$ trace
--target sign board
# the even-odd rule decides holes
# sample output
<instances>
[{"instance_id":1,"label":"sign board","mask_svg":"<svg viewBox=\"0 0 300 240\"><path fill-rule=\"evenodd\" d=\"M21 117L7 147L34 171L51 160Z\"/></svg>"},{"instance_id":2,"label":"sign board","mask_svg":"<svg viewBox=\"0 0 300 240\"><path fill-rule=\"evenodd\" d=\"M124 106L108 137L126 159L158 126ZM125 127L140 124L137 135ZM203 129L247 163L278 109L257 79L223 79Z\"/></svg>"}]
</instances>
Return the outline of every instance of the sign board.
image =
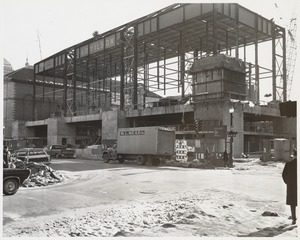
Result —
<instances>
[{"instance_id":1,"label":"sign board","mask_svg":"<svg viewBox=\"0 0 300 240\"><path fill-rule=\"evenodd\" d=\"M183 140L178 139L177 138L175 142L176 156L176 161L186 162L188 158L187 155L188 150L187 147L187 141L182 139Z\"/></svg>"},{"instance_id":2,"label":"sign board","mask_svg":"<svg viewBox=\"0 0 300 240\"><path fill-rule=\"evenodd\" d=\"M217 126L219 127L214 127L214 137L220 139L226 139L227 135L227 127L225 126Z\"/></svg>"}]
</instances>

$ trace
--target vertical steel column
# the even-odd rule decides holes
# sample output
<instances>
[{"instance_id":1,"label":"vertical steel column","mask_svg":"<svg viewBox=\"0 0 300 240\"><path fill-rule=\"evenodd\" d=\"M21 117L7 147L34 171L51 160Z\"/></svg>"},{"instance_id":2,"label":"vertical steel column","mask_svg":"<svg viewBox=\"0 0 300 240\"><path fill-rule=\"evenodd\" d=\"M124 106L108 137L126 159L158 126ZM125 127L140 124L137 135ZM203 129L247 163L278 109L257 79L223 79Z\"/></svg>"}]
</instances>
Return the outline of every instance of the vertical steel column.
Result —
<instances>
[{"instance_id":1,"label":"vertical steel column","mask_svg":"<svg viewBox=\"0 0 300 240\"><path fill-rule=\"evenodd\" d=\"M181 89L181 94L182 98L184 98L185 82L184 83L185 73L185 56L184 39L184 35L182 31L180 31L180 63L180 73Z\"/></svg>"},{"instance_id":2,"label":"vertical steel column","mask_svg":"<svg viewBox=\"0 0 300 240\"><path fill-rule=\"evenodd\" d=\"M66 52L64 55L65 55L64 72L63 81L64 79L63 87L64 85L63 98L63 106L64 112L63 116L66 117L67 115L67 85L68 83L67 76L68 60Z\"/></svg>"},{"instance_id":3,"label":"vertical steel column","mask_svg":"<svg viewBox=\"0 0 300 240\"><path fill-rule=\"evenodd\" d=\"M203 42L201 37L200 39L200 58L202 58L203 46Z\"/></svg>"},{"instance_id":4,"label":"vertical steel column","mask_svg":"<svg viewBox=\"0 0 300 240\"><path fill-rule=\"evenodd\" d=\"M196 88L197 74L193 74L192 79L192 95L195 96L196 94ZM196 49L194 52L194 63L197 58L198 60L198 52Z\"/></svg>"},{"instance_id":5,"label":"vertical steel column","mask_svg":"<svg viewBox=\"0 0 300 240\"><path fill-rule=\"evenodd\" d=\"M54 70L53 85L53 105L56 106L54 105L55 101L55 93L56 85L55 87L56 83L56 76L55 78L56 70L56 57L54 57L54 66L53 70L54 68L53 72Z\"/></svg>"},{"instance_id":6,"label":"vertical steel column","mask_svg":"<svg viewBox=\"0 0 300 240\"><path fill-rule=\"evenodd\" d=\"M110 80L108 81L110 81L110 85L109 98L109 107L111 107L112 103L112 54L110 54L110 64L109 62L110 66L109 75Z\"/></svg>"},{"instance_id":7,"label":"vertical steel column","mask_svg":"<svg viewBox=\"0 0 300 240\"><path fill-rule=\"evenodd\" d=\"M144 62L143 66L144 70L144 88L143 101L143 105L145 109L146 106L146 97L147 89L146 85L147 73L147 48L146 48L147 46L145 41L143 44L144 58Z\"/></svg>"},{"instance_id":8,"label":"vertical steel column","mask_svg":"<svg viewBox=\"0 0 300 240\"><path fill-rule=\"evenodd\" d=\"M206 22L206 56L210 55L209 54L209 33L208 22Z\"/></svg>"},{"instance_id":9,"label":"vertical steel column","mask_svg":"<svg viewBox=\"0 0 300 240\"><path fill-rule=\"evenodd\" d=\"M137 109L138 99L138 63L138 29L137 24L134 28L134 47L133 72L133 82L134 86L133 101L134 109Z\"/></svg>"},{"instance_id":10,"label":"vertical steel column","mask_svg":"<svg viewBox=\"0 0 300 240\"><path fill-rule=\"evenodd\" d=\"M76 116L77 114L77 110L76 95L77 79L77 69L76 62L77 56L76 52L78 51L74 50L73 63L73 103L72 107L73 115Z\"/></svg>"},{"instance_id":11,"label":"vertical steel column","mask_svg":"<svg viewBox=\"0 0 300 240\"><path fill-rule=\"evenodd\" d=\"M280 29L282 30L282 38L283 44L282 48L283 52L283 77L282 75L283 79L283 101L286 102L287 100L287 76L286 59L286 32L284 28Z\"/></svg>"},{"instance_id":12,"label":"vertical steel column","mask_svg":"<svg viewBox=\"0 0 300 240\"><path fill-rule=\"evenodd\" d=\"M33 116L32 120L37 120L35 115L36 101L36 74L38 65L35 64L34 67L33 85L33 103L32 116Z\"/></svg>"},{"instance_id":13,"label":"vertical steel column","mask_svg":"<svg viewBox=\"0 0 300 240\"><path fill-rule=\"evenodd\" d=\"M252 97L251 90L251 82L252 78L251 80L252 70L252 65L253 64L249 63L249 92L248 97L250 101L251 99L251 95Z\"/></svg>"},{"instance_id":14,"label":"vertical steel column","mask_svg":"<svg viewBox=\"0 0 300 240\"><path fill-rule=\"evenodd\" d=\"M236 23L236 47L235 56L238 60L239 56L239 15L238 6L236 5L235 13Z\"/></svg>"},{"instance_id":15,"label":"vertical steel column","mask_svg":"<svg viewBox=\"0 0 300 240\"><path fill-rule=\"evenodd\" d=\"M103 89L104 97L105 109L107 106L107 95L105 90L106 86L107 71L106 58L106 52L104 48L103 55L103 69L102 67L103 71Z\"/></svg>"},{"instance_id":16,"label":"vertical steel column","mask_svg":"<svg viewBox=\"0 0 300 240\"><path fill-rule=\"evenodd\" d=\"M89 59L87 59L86 66L86 71L87 85L86 96L86 100L88 108L90 107L90 78L89 74L90 76L89 71Z\"/></svg>"},{"instance_id":17,"label":"vertical steel column","mask_svg":"<svg viewBox=\"0 0 300 240\"><path fill-rule=\"evenodd\" d=\"M99 98L100 92L99 88L98 73L98 61L96 57L95 60L95 77L94 75L96 83L95 84L95 96L96 100L98 100L97 106L98 108L100 107L99 102Z\"/></svg>"},{"instance_id":18,"label":"vertical steel column","mask_svg":"<svg viewBox=\"0 0 300 240\"><path fill-rule=\"evenodd\" d=\"M273 101L276 101L277 96L276 92L277 84L276 77L277 79L276 66L276 44L275 29L275 25L276 24L272 23L272 89L273 89L272 93L273 97Z\"/></svg>"},{"instance_id":19,"label":"vertical steel column","mask_svg":"<svg viewBox=\"0 0 300 240\"><path fill-rule=\"evenodd\" d=\"M244 38L244 63L246 63L246 38Z\"/></svg>"},{"instance_id":20,"label":"vertical steel column","mask_svg":"<svg viewBox=\"0 0 300 240\"><path fill-rule=\"evenodd\" d=\"M259 73L258 56L258 16L256 16L255 31L255 80L257 88L257 102L261 101L260 100L260 90L259 81L260 83L259 78Z\"/></svg>"},{"instance_id":21,"label":"vertical steel column","mask_svg":"<svg viewBox=\"0 0 300 240\"><path fill-rule=\"evenodd\" d=\"M121 63L120 70L120 110L124 110L124 101L125 103L124 94L124 61L124 45L125 41L124 36L124 31L122 31L120 35L121 36L120 53L120 65Z\"/></svg>"},{"instance_id":22,"label":"vertical steel column","mask_svg":"<svg viewBox=\"0 0 300 240\"><path fill-rule=\"evenodd\" d=\"M157 60L156 58L157 66L157 89L160 89L160 62L159 64L160 60L160 47L159 34L157 34L157 45L156 43L157 47Z\"/></svg>"},{"instance_id":23,"label":"vertical steel column","mask_svg":"<svg viewBox=\"0 0 300 240\"><path fill-rule=\"evenodd\" d=\"M213 4L213 17L212 30L213 46L213 55L217 55L217 46L216 35L217 37L216 31L217 27L216 14L215 4Z\"/></svg>"},{"instance_id":24,"label":"vertical steel column","mask_svg":"<svg viewBox=\"0 0 300 240\"><path fill-rule=\"evenodd\" d=\"M179 94L180 90L180 76L181 78L180 69L180 65L181 67L180 62L180 44L178 44L178 48L177 53L178 51L177 64L178 74L177 79L178 77L177 85L178 89L177 89Z\"/></svg>"},{"instance_id":25,"label":"vertical steel column","mask_svg":"<svg viewBox=\"0 0 300 240\"><path fill-rule=\"evenodd\" d=\"M116 79L117 77L117 64L115 61L114 74L115 75L114 82L114 102L116 102L116 90L117 86L116 88L117 81Z\"/></svg>"},{"instance_id":26,"label":"vertical steel column","mask_svg":"<svg viewBox=\"0 0 300 240\"><path fill-rule=\"evenodd\" d=\"M164 48L164 95L166 95L166 48Z\"/></svg>"},{"instance_id":27,"label":"vertical steel column","mask_svg":"<svg viewBox=\"0 0 300 240\"><path fill-rule=\"evenodd\" d=\"M42 101L44 104L45 98L45 65L44 63L43 70L43 75L42 80L43 84L42 89Z\"/></svg>"},{"instance_id":28,"label":"vertical steel column","mask_svg":"<svg viewBox=\"0 0 300 240\"><path fill-rule=\"evenodd\" d=\"M226 51L226 55L228 55L228 30L226 30L226 36L225 45Z\"/></svg>"}]
</instances>

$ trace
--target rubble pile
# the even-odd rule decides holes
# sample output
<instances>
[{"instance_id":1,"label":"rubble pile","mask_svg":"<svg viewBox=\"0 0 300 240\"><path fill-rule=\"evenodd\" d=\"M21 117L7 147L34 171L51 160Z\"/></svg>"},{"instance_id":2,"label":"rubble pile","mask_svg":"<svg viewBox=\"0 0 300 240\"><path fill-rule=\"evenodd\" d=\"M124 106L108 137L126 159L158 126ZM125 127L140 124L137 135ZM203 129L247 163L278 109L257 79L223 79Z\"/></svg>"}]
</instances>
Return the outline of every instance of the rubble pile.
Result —
<instances>
[{"instance_id":1,"label":"rubble pile","mask_svg":"<svg viewBox=\"0 0 300 240\"><path fill-rule=\"evenodd\" d=\"M22 186L25 187L46 186L53 184L62 182L64 180L63 176L58 173L54 170L48 166L44 164L32 162L26 164L21 161L17 161L13 164L15 164L16 168L26 168L31 170L31 173L28 179L23 182Z\"/></svg>"},{"instance_id":2,"label":"rubble pile","mask_svg":"<svg viewBox=\"0 0 300 240\"><path fill-rule=\"evenodd\" d=\"M166 166L172 166L179 167L192 168L209 169L215 169L215 166L208 162L209 161L195 159L192 161L174 161L176 160L167 161Z\"/></svg>"}]
</instances>

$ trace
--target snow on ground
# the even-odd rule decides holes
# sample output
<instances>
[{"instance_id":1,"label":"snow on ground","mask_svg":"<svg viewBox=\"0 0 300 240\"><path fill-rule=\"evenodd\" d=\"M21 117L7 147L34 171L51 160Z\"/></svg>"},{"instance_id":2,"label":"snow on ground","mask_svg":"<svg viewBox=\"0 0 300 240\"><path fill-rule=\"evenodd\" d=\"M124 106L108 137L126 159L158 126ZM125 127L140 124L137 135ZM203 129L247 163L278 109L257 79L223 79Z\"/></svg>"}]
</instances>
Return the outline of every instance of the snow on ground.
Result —
<instances>
[{"instance_id":1,"label":"snow on ground","mask_svg":"<svg viewBox=\"0 0 300 240\"><path fill-rule=\"evenodd\" d=\"M89 208L69 210L60 214L29 219L8 224L3 230L5 237L15 236L30 237L108 237L116 236L137 237L234 237L298 237L297 225L291 225L291 220L288 220L289 210L284 212L275 209L283 209L282 201L269 201L255 197L249 197L249 195L237 194L231 191L208 189L200 192L190 191L171 194L161 194L157 196L149 191L143 194L152 194L154 198L148 198L148 201L139 200L132 202L123 202ZM256 160L235 164L235 168L231 170L235 174L281 174L283 163L262 163ZM263 216L263 212L269 212L269 215L279 215L277 216Z\"/></svg>"}]
</instances>

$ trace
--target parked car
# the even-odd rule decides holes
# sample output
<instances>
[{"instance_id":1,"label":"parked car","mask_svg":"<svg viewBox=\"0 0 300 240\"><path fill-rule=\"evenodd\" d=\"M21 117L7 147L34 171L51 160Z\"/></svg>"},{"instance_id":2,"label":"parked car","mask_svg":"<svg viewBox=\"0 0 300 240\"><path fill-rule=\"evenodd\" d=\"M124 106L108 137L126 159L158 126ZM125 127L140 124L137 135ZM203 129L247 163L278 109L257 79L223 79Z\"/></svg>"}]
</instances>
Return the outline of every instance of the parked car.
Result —
<instances>
[{"instance_id":1,"label":"parked car","mask_svg":"<svg viewBox=\"0 0 300 240\"><path fill-rule=\"evenodd\" d=\"M15 194L18 190L20 185L30 176L30 172L32 172L28 169L19 169L3 168L3 194L7 195L11 195Z\"/></svg>"},{"instance_id":2,"label":"parked car","mask_svg":"<svg viewBox=\"0 0 300 240\"><path fill-rule=\"evenodd\" d=\"M14 153L14 157L21 160L25 163L33 162L47 164L47 165L51 163L51 156L48 154L47 154L45 150L41 148L23 148L18 150Z\"/></svg>"},{"instance_id":3,"label":"parked car","mask_svg":"<svg viewBox=\"0 0 300 240\"><path fill-rule=\"evenodd\" d=\"M74 149L66 148L65 146L59 145L48 145L50 146L46 146L44 149L47 153L48 154L52 157L58 158L62 157L67 158L76 158L76 151Z\"/></svg>"}]
</instances>

